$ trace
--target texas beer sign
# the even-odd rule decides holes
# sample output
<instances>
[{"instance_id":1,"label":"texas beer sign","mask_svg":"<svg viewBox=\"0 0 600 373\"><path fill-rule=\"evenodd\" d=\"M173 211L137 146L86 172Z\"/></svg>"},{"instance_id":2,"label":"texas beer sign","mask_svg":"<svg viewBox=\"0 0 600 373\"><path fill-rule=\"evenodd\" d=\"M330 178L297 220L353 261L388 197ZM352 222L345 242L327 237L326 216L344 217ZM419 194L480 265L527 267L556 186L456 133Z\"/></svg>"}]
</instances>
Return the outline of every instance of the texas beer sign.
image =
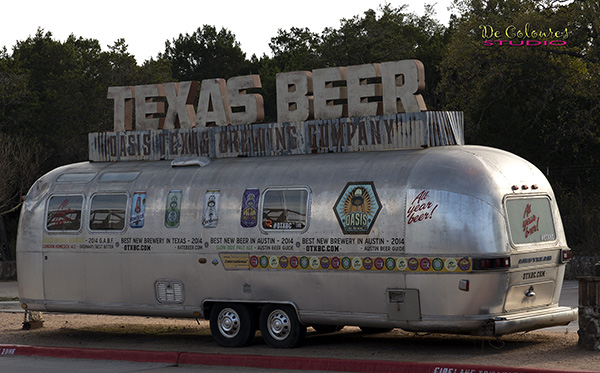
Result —
<instances>
[{"instance_id":1,"label":"texas beer sign","mask_svg":"<svg viewBox=\"0 0 600 373\"><path fill-rule=\"evenodd\" d=\"M432 112L427 110L421 93L424 89L424 65L415 59L341 67L280 73L276 75L277 123L264 123L264 99L256 91L262 87L259 75L236 76L229 79L206 79L201 82L193 81L109 88L107 98L114 101L114 132L89 133L89 152L91 161L146 160L174 159L183 156L206 156L214 158L245 156L258 156L412 148L464 143L462 112Z\"/></svg>"}]
</instances>

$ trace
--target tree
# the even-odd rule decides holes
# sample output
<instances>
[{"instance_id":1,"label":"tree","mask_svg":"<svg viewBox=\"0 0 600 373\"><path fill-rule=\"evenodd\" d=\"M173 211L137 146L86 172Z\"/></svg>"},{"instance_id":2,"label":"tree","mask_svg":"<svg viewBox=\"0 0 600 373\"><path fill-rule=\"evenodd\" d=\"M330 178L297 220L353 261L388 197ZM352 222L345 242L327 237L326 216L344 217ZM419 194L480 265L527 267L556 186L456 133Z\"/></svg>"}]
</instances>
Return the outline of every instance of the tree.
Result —
<instances>
[{"instance_id":1,"label":"tree","mask_svg":"<svg viewBox=\"0 0 600 373\"><path fill-rule=\"evenodd\" d=\"M445 96L447 109L464 111L467 143L483 144L507 150L522 156L548 172L561 204L567 236L573 246L589 247L594 228L600 221L600 210L596 207L600 197L597 191L600 181L593 171L600 169L600 71L598 61L598 3L593 1L583 0L570 3L529 1L466 0L455 2L462 14L451 25L452 37L448 46L448 52L441 65L442 77L438 93ZM556 173L579 167L583 171L565 178ZM544 41L565 40L567 45L535 43L526 44L532 40ZM550 29L555 31L552 37L533 37L532 30L549 33ZM492 36L491 28L499 33ZM555 34L566 29L569 33ZM522 37L515 36L520 29ZM505 40L501 46L498 40Z\"/></svg>"},{"instance_id":2,"label":"tree","mask_svg":"<svg viewBox=\"0 0 600 373\"><path fill-rule=\"evenodd\" d=\"M172 71L172 77L178 81L199 80L213 78L228 78L232 76L243 75L247 74L247 62L239 44L232 33L224 28L217 32L216 27L205 25L191 34L180 35L176 40L166 41L164 54L159 54L159 59L165 59L171 61Z\"/></svg>"},{"instance_id":3,"label":"tree","mask_svg":"<svg viewBox=\"0 0 600 373\"><path fill-rule=\"evenodd\" d=\"M54 40L51 33L40 29L34 36L17 43L11 56L4 47L0 52L0 153L0 174L4 175L0 182L0 213L18 204L18 198L25 193L32 182L47 171L61 165L88 159L88 133L113 129L112 106L107 98L108 86L133 85L172 80L168 61L149 61L140 67L128 50L124 39L117 40L107 53L102 51L97 40L71 36L64 42ZM18 212L0 216L0 244L6 246L7 239L1 235L8 230L8 236L14 237Z\"/></svg>"},{"instance_id":4,"label":"tree","mask_svg":"<svg viewBox=\"0 0 600 373\"><path fill-rule=\"evenodd\" d=\"M44 159L42 158L44 154L36 143L27 140L22 137L16 137L0 134L0 175L2 175L2 181L0 184L0 261L15 259L10 249L11 246L14 250L14 243L9 238L6 227L6 221L5 217L9 216L14 219L14 215L18 214L18 210L15 209L20 203L21 196L25 195L31 185L37 177L39 168Z\"/></svg>"}]
</instances>

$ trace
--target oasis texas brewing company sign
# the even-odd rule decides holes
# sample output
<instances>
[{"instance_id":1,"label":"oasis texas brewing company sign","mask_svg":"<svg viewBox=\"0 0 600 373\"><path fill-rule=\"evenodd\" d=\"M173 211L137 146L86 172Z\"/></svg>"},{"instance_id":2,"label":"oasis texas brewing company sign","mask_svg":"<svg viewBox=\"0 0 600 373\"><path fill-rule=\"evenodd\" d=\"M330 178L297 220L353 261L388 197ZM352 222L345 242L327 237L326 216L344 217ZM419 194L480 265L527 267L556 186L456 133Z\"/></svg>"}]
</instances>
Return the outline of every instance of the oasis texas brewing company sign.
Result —
<instances>
[{"instance_id":1,"label":"oasis texas brewing company sign","mask_svg":"<svg viewBox=\"0 0 600 373\"><path fill-rule=\"evenodd\" d=\"M183 156L231 157L390 149L456 144L463 144L462 112L428 112L421 94L425 82L423 64L415 59L352 66L280 73L276 75L277 123L261 123L264 118L263 97L255 91L263 87L259 75L236 76L229 79L207 79L200 82L193 81L109 88L107 98L114 101L114 132L89 133L90 160L98 161L174 159Z\"/></svg>"}]
</instances>

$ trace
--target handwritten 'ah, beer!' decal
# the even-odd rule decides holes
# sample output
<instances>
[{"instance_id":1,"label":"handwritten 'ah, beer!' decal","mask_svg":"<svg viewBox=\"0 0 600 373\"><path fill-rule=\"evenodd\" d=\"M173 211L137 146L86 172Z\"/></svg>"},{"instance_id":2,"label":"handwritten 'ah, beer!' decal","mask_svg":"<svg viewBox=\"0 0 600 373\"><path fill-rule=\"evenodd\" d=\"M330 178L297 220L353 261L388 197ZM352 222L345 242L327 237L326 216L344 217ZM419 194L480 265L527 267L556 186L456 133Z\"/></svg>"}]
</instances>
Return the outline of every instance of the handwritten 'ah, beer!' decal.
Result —
<instances>
[{"instance_id":1,"label":"handwritten 'ah, beer!' decal","mask_svg":"<svg viewBox=\"0 0 600 373\"><path fill-rule=\"evenodd\" d=\"M368 234L370 231L381 209L381 204L374 185L372 182L348 182L339 197L334 206L334 212L342 230L346 234Z\"/></svg>"},{"instance_id":2,"label":"handwritten 'ah, beer!' decal","mask_svg":"<svg viewBox=\"0 0 600 373\"><path fill-rule=\"evenodd\" d=\"M418 190L412 190L407 193L409 203L406 216L407 225L413 224L421 222L425 222L433 218L438 205L430 195L430 192L426 190L416 191ZM417 194L413 197L411 196Z\"/></svg>"}]
</instances>

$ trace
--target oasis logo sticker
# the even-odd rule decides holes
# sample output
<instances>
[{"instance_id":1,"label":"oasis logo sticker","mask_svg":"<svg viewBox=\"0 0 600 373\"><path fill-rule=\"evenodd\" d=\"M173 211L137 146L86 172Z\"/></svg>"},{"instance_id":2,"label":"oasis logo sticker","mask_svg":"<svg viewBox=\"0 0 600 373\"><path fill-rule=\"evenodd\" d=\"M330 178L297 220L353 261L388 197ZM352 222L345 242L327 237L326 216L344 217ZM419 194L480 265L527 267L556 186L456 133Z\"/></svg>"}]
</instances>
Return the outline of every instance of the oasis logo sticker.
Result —
<instances>
[{"instance_id":1,"label":"oasis logo sticker","mask_svg":"<svg viewBox=\"0 0 600 373\"><path fill-rule=\"evenodd\" d=\"M368 234L373 226L377 216L381 209L381 205L373 183L371 182L350 182L345 187L334 206L334 212L342 229L345 234Z\"/></svg>"}]
</instances>

